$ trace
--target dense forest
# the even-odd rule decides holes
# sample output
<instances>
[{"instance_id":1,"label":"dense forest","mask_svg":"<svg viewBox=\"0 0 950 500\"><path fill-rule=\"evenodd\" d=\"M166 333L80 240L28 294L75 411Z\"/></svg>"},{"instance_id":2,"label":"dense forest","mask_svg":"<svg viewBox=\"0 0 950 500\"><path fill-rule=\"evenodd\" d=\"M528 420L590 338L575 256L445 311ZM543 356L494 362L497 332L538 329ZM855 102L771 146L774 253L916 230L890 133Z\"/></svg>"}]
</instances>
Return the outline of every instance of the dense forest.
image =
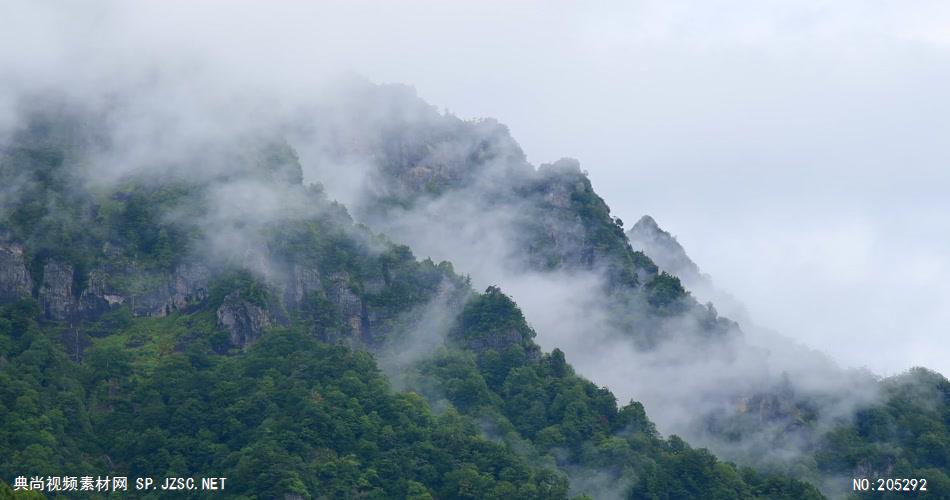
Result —
<instances>
[{"instance_id":1,"label":"dense forest","mask_svg":"<svg viewBox=\"0 0 950 500\"><path fill-rule=\"evenodd\" d=\"M661 271L645 253L632 250L622 228L576 165L566 162L533 169L509 149L491 149L511 139L494 123L457 121L378 152L390 189L358 209L371 224L362 225L318 183L305 183L298 155L284 138L257 138L194 158L194 168L126 172L106 182L96 178L97 150L112 147L93 117L48 111L34 116L3 148L0 160L0 475L0 498L34 498L37 492L12 491L17 476L225 477L227 498L479 498L808 499L849 489L851 477L926 477L929 498L950 498L950 382L922 368L881 382L881 399L837 420L791 467L779 468L727 461L674 435L661 436L642 403L623 400L579 375L562 349L543 350L520 307L497 285L479 291L451 263L417 259L412 249L376 231L383 216L471 185L480 165L509 165L489 173L513 182L493 185L484 197L497 206L509 200L542 200L517 221L523 262L537 269L606 268L610 310L644 350L673 334L671 318L691 317L702 339L739 336L736 325L693 299L676 276ZM436 151L444 141L474 141L460 160L444 151L436 158L411 154L420 139ZM438 175L406 178L404 167L434 167ZM741 420L730 420L722 435L740 440ZM803 426L812 424L804 398L795 400ZM106 497L92 492L46 492L52 497ZM167 492L132 492L138 498L165 498ZM206 492L182 492L178 498L205 498ZM905 497L906 493L874 493L867 497Z\"/></svg>"}]
</instances>

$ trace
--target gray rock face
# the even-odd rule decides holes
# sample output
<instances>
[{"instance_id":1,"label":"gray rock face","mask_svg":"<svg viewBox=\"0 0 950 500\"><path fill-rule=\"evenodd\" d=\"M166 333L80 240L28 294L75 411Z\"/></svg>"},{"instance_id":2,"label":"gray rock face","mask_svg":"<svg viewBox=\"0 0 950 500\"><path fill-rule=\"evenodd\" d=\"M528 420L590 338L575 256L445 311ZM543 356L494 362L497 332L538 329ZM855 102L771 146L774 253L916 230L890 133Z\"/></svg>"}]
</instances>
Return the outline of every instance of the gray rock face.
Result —
<instances>
[{"instance_id":1,"label":"gray rock face","mask_svg":"<svg viewBox=\"0 0 950 500\"><path fill-rule=\"evenodd\" d=\"M699 268L688 256L683 248L674 236L660 228L652 217L645 215L626 233L632 247L636 250L641 250L655 262L660 269L681 278L687 286L691 288L700 283L708 283L708 277L701 273Z\"/></svg>"},{"instance_id":2,"label":"gray rock face","mask_svg":"<svg viewBox=\"0 0 950 500\"><path fill-rule=\"evenodd\" d=\"M164 316L176 310L183 310L191 304L206 299L209 294L210 271L202 265L181 265L171 274L141 278L149 283L144 292L137 294L121 292L110 285L110 274L102 267L89 272L86 286L78 296L74 294L74 269L72 265L52 260L44 265L42 283L39 290L38 297L47 318L62 321L78 317L92 321L112 309L127 303L133 305L133 314L140 316ZM29 296L32 288L32 282L23 262L22 249L11 245L0 245L0 300L9 300Z\"/></svg>"},{"instance_id":3,"label":"gray rock face","mask_svg":"<svg viewBox=\"0 0 950 500\"><path fill-rule=\"evenodd\" d=\"M583 195L589 186L582 181L581 172L576 160L562 159L552 164L544 164L539 167L539 173L545 178L529 206L517 219L525 228L517 245L528 250L526 256L528 265L536 269L549 269L553 267L576 268L588 268L593 265L596 257L596 250L588 242L588 228L580 216L574 201L575 195Z\"/></svg>"},{"instance_id":4,"label":"gray rock face","mask_svg":"<svg viewBox=\"0 0 950 500\"><path fill-rule=\"evenodd\" d=\"M284 293L284 302L287 308L291 310L297 310L309 294L323 291L323 286L317 269L296 264L292 264L290 268Z\"/></svg>"},{"instance_id":5,"label":"gray rock face","mask_svg":"<svg viewBox=\"0 0 950 500\"><path fill-rule=\"evenodd\" d=\"M232 345L245 350L260 338L264 330L271 325L271 320L266 310L242 298L238 292L227 295L216 313L218 325L226 330L229 334Z\"/></svg>"},{"instance_id":6,"label":"gray rock face","mask_svg":"<svg viewBox=\"0 0 950 500\"><path fill-rule=\"evenodd\" d=\"M32 294L33 282L25 263L23 247L15 244L0 243L0 301L9 301L28 297Z\"/></svg>"},{"instance_id":7,"label":"gray rock face","mask_svg":"<svg viewBox=\"0 0 950 500\"><path fill-rule=\"evenodd\" d=\"M88 277L88 282L86 287L82 292L78 300L78 310L81 315L88 319L93 319L126 302L126 298L111 288L108 284L108 276L104 270L98 269L91 272Z\"/></svg>"},{"instance_id":8,"label":"gray rock face","mask_svg":"<svg viewBox=\"0 0 950 500\"><path fill-rule=\"evenodd\" d=\"M39 292L39 298L45 314L48 318L61 321L69 319L75 308L75 302L72 294L74 269L72 265L66 264L51 260L44 265L43 272L43 280Z\"/></svg>"},{"instance_id":9,"label":"gray rock face","mask_svg":"<svg viewBox=\"0 0 950 500\"><path fill-rule=\"evenodd\" d=\"M332 285L327 294L330 301L337 306L341 316L344 331L342 332L349 342L366 343L366 333L364 313L364 305L360 297L353 292L349 283L349 276L344 273L337 273L332 278Z\"/></svg>"},{"instance_id":10,"label":"gray rock face","mask_svg":"<svg viewBox=\"0 0 950 500\"><path fill-rule=\"evenodd\" d=\"M209 294L209 284L211 276L210 272L204 265L182 265L177 268L170 279L169 290L170 294L169 303L175 309L182 310L186 308L190 303L203 300L207 298Z\"/></svg>"},{"instance_id":11,"label":"gray rock face","mask_svg":"<svg viewBox=\"0 0 950 500\"><path fill-rule=\"evenodd\" d=\"M151 287L134 302L134 314L140 316L165 316L177 310L184 310L192 303L201 301L207 298L209 294L210 271L204 265L186 264L177 267L173 273L157 280L157 284Z\"/></svg>"}]
</instances>

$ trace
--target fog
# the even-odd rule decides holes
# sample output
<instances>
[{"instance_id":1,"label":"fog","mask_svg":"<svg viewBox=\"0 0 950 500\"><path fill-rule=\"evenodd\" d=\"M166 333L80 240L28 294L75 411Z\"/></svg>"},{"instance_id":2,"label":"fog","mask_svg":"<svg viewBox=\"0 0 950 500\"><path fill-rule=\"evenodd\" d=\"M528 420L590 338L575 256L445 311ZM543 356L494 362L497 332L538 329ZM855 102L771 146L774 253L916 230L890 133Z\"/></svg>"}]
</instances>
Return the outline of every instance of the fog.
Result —
<instances>
[{"instance_id":1,"label":"fog","mask_svg":"<svg viewBox=\"0 0 950 500\"><path fill-rule=\"evenodd\" d=\"M950 11L939 2L634 2L630 8L615 3L594 8L565 7L556 14L524 3L516 10L487 6L470 26L464 14L436 12L439 26L452 26L463 43L423 43L419 34L407 41L423 60L442 61L439 70L423 71L414 66L380 71L381 78L412 82L426 98L464 116L494 116L509 125L532 162L550 161L564 155L577 157L615 213L630 223L646 212L679 237L689 253L716 282L746 304L755 320L827 352L846 366L865 366L887 375L920 363L947 372L950 348L945 332L950 312L950 221L945 193L950 190L949 99L946 83L950 77ZM498 42L471 45L470 39Z\"/></svg>"},{"instance_id":2,"label":"fog","mask_svg":"<svg viewBox=\"0 0 950 500\"><path fill-rule=\"evenodd\" d=\"M622 404L634 399L642 402L662 433L683 435L693 444L707 446L724 456L741 462L785 466L795 462L826 428L877 397L875 379L865 372L845 372L823 354L742 318L744 334L709 338L701 320L691 312L659 320L634 300L617 309L615 300L627 300L622 292L606 293L604 268L542 271L526 264L519 234L525 219L540 215L532 197L512 202L485 202L497 198L494 184L477 182L468 188L429 200L421 200L409 210L390 210L383 216L369 216L371 226L412 247L417 254L452 261L459 270L470 274L476 289L497 283L515 299L538 334L536 341L546 352L559 347L580 374L610 389ZM790 431L788 417L799 413L789 407L768 418L764 407L754 407L756 394L782 394L784 404L806 400L820 407L818 422L808 433ZM711 417L764 419L775 418L774 423L750 422L742 441L727 443L706 428ZM576 222L552 214L549 221L561 244L571 244ZM647 331L663 340L655 347L643 348L636 339Z\"/></svg>"},{"instance_id":3,"label":"fog","mask_svg":"<svg viewBox=\"0 0 950 500\"><path fill-rule=\"evenodd\" d=\"M746 305L757 321L832 354L840 362L888 374L919 364L950 372L945 326L950 318L950 223L946 194L950 189L950 98L950 6L940 1L807 1L800 2L676 1L607 2L596 5L541 2L321 2L272 2L265 8L254 2L3 2L0 17L7 21L0 37L0 73L4 85L102 92L117 81L137 83L166 79L190 95L200 91L224 108L236 97L267 89L278 99L260 106L268 110L314 92L329 74L351 71L377 81L413 84L424 98L463 117L492 116L507 124L534 164L576 156L616 215L631 223L647 212L677 236L700 267Z\"/></svg>"},{"instance_id":4,"label":"fog","mask_svg":"<svg viewBox=\"0 0 950 500\"><path fill-rule=\"evenodd\" d=\"M583 7L574 4L481 2L469 4L334 2L320 4L229 2L94 2L84 5L12 1L0 5L0 16L10 26L0 37L0 135L18 124L18 98L63 93L94 108L111 107L112 139L131 148L104 158L97 173L113 179L132 169L162 168L252 134L280 127L312 110L344 139L383 123L422 120L414 109L375 107L351 96L349 112L335 109L343 74L414 85L423 98L464 118L491 116L508 125L532 164L575 156L616 215L631 223L647 212L674 234L716 285L746 304L753 321L826 353L840 363L890 374L918 364L948 372L949 339L942 335L950 317L950 169L950 113L945 82L950 74L950 8L934 2L720 2L640 2ZM755 392L755 381L792 371L797 389L819 391L827 380L804 376L825 361L808 355L765 358L727 343L705 358L701 347L671 344L648 357L619 342L598 307L600 276L512 273L510 212L484 213L477 192L444 199L376 225L412 244L417 256L450 260L479 287L498 282L521 303L544 348L562 347L580 373L610 387L621 399L641 398L664 432L689 428L681 418L683 403L700 393L695 409L714 410L716 387ZM303 131L296 139L309 181L324 180L332 196L357 204L372 158L327 159L325 146ZM218 194L235 204L211 216L230 224L254 202L276 210L279 195L232 185ZM436 315L430 328L443 330L447 319ZM423 335L420 351L431 350L431 338Z\"/></svg>"}]
</instances>

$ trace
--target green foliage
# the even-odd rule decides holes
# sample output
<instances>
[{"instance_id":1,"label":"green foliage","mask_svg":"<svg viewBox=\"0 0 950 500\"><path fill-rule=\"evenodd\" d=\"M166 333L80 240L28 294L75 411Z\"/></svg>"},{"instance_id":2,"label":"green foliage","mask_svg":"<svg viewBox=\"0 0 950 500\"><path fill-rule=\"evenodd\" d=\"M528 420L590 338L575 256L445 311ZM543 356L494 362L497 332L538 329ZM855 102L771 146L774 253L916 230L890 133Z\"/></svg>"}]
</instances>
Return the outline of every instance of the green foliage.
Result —
<instances>
[{"instance_id":1,"label":"green foliage","mask_svg":"<svg viewBox=\"0 0 950 500\"><path fill-rule=\"evenodd\" d=\"M90 230L88 211L92 203L89 193L69 189L81 181L74 171L66 166L73 159L61 145L51 141L36 140L31 144L12 148L0 154L0 184L17 196L4 196L0 199L3 217L0 226L6 225L15 239L28 244L37 263L34 268L42 265L41 261L50 258L69 260L81 265L86 263L89 246L94 243L95 232ZM39 135L45 131L33 131Z\"/></svg>"},{"instance_id":2,"label":"green foliage","mask_svg":"<svg viewBox=\"0 0 950 500\"><path fill-rule=\"evenodd\" d=\"M670 314L676 312L681 312L683 309L682 299L686 297L687 293L681 284L679 278L664 272L662 272L647 283L645 287L648 302L658 310L665 314Z\"/></svg>"},{"instance_id":3,"label":"green foliage","mask_svg":"<svg viewBox=\"0 0 950 500\"><path fill-rule=\"evenodd\" d=\"M827 434L815 453L818 469L824 473L854 475L856 471L871 471L876 478L926 478L931 484L929 498L950 498L950 489L940 489L937 484L948 484L946 471L950 469L950 382L940 374L921 368L915 368L901 375L882 381L883 402L860 409L852 421L839 426ZM893 492L882 495L886 498L898 498L900 493Z\"/></svg>"},{"instance_id":4,"label":"green foliage","mask_svg":"<svg viewBox=\"0 0 950 500\"><path fill-rule=\"evenodd\" d=\"M484 294L476 296L466 304L457 321L451 336L466 345L473 346L483 346L493 348L503 348L513 345L524 344L536 336L535 332L528 326L523 314L515 303L497 287L489 286Z\"/></svg>"},{"instance_id":5,"label":"green foliage","mask_svg":"<svg viewBox=\"0 0 950 500\"><path fill-rule=\"evenodd\" d=\"M562 160L552 165L542 165L535 174L526 176L514 185L513 190L520 198L528 198L531 202L517 205L525 215L516 220L520 240L515 243L527 257L527 265L539 270L593 270L604 277L604 308L610 311L609 318L618 331L627 332L634 343L643 348L650 348L672 333L662 327L665 317L687 315L696 318L694 333L699 337L710 337L727 333L735 327L734 323L718 316L714 309L705 307L688 294L676 277L661 272L656 264L641 251L634 251L616 218L611 217L609 208L593 189L587 176L572 160Z\"/></svg>"},{"instance_id":6,"label":"green foliage","mask_svg":"<svg viewBox=\"0 0 950 500\"><path fill-rule=\"evenodd\" d=\"M16 491L8 484L4 480L0 480L0 500L40 500L44 498L43 493L25 490L20 490Z\"/></svg>"},{"instance_id":7,"label":"green foliage","mask_svg":"<svg viewBox=\"0 0 950 500\"><path fill-rule=\"evenodd\" d=\"M819 491L812 485L786 477L774 475L768 475L760 473L751 468L745 467L740 470L741 477L750 485L752 493L757 497L778 500L807 500L824 498Z\"/></svg>"},{"instance_id":8,"label":"green foliage","mask_svg":"<svg viewBox=\"0 0 950 500\"><path fill-rule=\"evenodd\" d=\"M637 250L637 251L632 252L631 259L636 268L644 270L649 275L656 275L659 271L659 269L647 255L641 251Z\"/></svg>"},{"instance_id":9,"label":"green foliage","mask_svg":"<svg viewBox=\"0 0 950 500\"><path fill-rule=\"evenodd\" d=\"M266 179L289 184L298 185L303 184L303 172L296 151L284 140L266 143L256 152L255 165Z\"/></svg>"},{"instance_id":10,"label":"green foliage","mask_svg":"<svg viewBox=\"0 0 950 500\"><path fill-rule=\"evenodd\" d=\"M92 440L93 436L85 389L58 341L43 331L37 323L38 308L26 301L0 307L0 336L6 349L0 354L0 409L0 456L0 477L9 479L22 474L60 474L65 470L83 470L102 465L95 447L82 449L82 444Z\"/></svg>"},{"instance_id":11,"label":"green foliage","mask_svg":"<svg viewBox=\"0 0 950 500\"><path fill-rule=\"evenodd\" d=\"M266 285L249 271L245 269L231 269L219 275L211 284L211 294L210 305L215 308L221 305L229 294L236 293L243 299L262 308L267 308L271 303L270 291Z\"/></svg>"},{"instance_id":12,"label":"green foliage","mask_svg":"<svg viewBox=\"0 0 950 500\"><path fill-rule=\"evenodd\" d=\"M462 340L518 331L518 342L508 345L486 344L481 352L451 349L422 365L421 372L453 405L441 415L432 414L424 400L412 393L393 394L369 354L320 343L299 328L274 329L246 353L228 357L213 354L214 325L207 312L156 318L132 318L119 314L105 318L104 336L94 337L80 366L65 357L53 334L35 321L40 310L30 300L5 306L0 327L13 356L0 377L0 399L15 410L4 416L2 450L14 450L0 465L7 478L21 473L54 474L62 470L105 471L107 455L112 475L221 475L233 478L231 494L268 497L277 492L326 497L565 498L568 481L541 463L583 464L621 477L632 474L643 478L629 494L664 494L663 478L682 477L687 489L672 490L671 497L694 498L699 489L750 498L772 486L751 484L703 450L694 451L676 438L663 442L638 402L619 409L612 394L576 376L560 351L537 357L524 354L537 351L521 312L497 287L471 299L453 330ZM507 438L500 443L484 439L478 421L493 419ZM245 290L253 281L233 275L227 285ZM804 485L781 477L794 489Z\"/></svg>"},{"instance_id":13,"label":"green foliage","mask_svg":"<svg viewBox=\"0 0 950 500\"><path fill-rule=\"evenodd\" d=\"M613 482L611 494L636 498L820 498L814 487L784 475L741 470L674 436L663 440L639 402L619 407L613 393L577 376L559 349L543 355L519 307L495 286L468 298L470 284L447 264L416 260L409 248L385 242L355 224L343 206L328 200L319 186L303 187L299 162L291 147L279 141L250 149L248 163L228 174L281 185L304 201L259 234L280 275L302 267L318 275L293 311L286 311L286 297L235 262L215 262L209 300L161 318L137 318L130 306L119 307L79 325L90 343L75 361L65 356L60 338L67 325L40 321L40 307L32 299L1 305L0 320L0 478L24 474L92 474L229 476L229 493L247 498L269 498L293 492L305 498L565 498L569 472L595 471ZM192 257L207 228L194 224L207 208L207 181L127 179L109 189L84 186L72 131L48 125L33 128L0 158L0 181L17 195L2 197L0 229L25 247L35 283L49 259L62 260L75 268L75 288L82 290L90 269L109 269L114 287L139 294L163 285L170 269ZM518 175L513 197L541 200L525 220L525 248L540 268L604 269L617 312L633 306L647 308L651 318L691 311L709 331L725 327L712 309L699 309L676 278L660 271L647 256L628 247L621 225L578 168L569 162ZM860 467L931 480L935 498L948 489L947 380L919 369L885 384L888 402L861 410L853 421L830 432L815 454L820 471L845 476ZM421 308L451 289L450 307L462 310L450 329L448 346L416 365L420 391L439 404L436 411L417 393L392 391L370 353L319 342L314 336L346 327L339 296L357 297L361 316L381 335L412 329ZM229 351L228 336L216 325L215 310L232 292L273 314L278 325L246 352ZM428 178L419 188L430 195L446 192L467 173ZM478 162L497 154L488 141L472 145L470 160ZM427 147L404 154L401 144L395 157L423 158ZM0 482L0 498L10 497L9 486Z\"/></svg>"},{"instance_id":14,"label":"green foliage","mask_svg":"<svg viewBox=\"0 0 950 500\"><path fill-rule=\"evenodd\" d=\"M529 335L520 338L520 344L497 344L483 341L510 331L526 333L530 331L519 309L497 287L490 287L485 294L474 296L456 320L453 337L465 340L458 345L464 350L450 349L423 363L420 370L424 380L436 383L426 389L444 397L464 414L495 419L499 428L510 429L527 440L531 455L567 466L593 469L611 475L619 485L623 477L639 477L631 490L613 492L635 498L778 498L779 485L783 485L788 498L822 498L813 487L783 475L740 475L734 466L720 462L706 450L693 450L675 435L667 441L661 439L641 404L634 401L620 409L613 394L575 375L560 349L538 357L509 354L513 346L520 352L538 352ZM473 476L469 482L478 484Z\"/></svg>"},{"instance_id":15,"label":"green foliage","mask_svg":"<svg viewBox=\"0 0 950 500\"><path fill-rule=\"evenodd\" d=\"M189 224L189 216L201 210L202 201L196 188L182 183L170 183L148 188L140 184L133 184L100 199L97 206L92 207L96 215L95 222L104 231L100 239L116 244L137 260L159 269L167 269L177 262L177 258L186 255L197 230ZM181 212L173 220L168 215L176 211Z\"/></svg>"},{"instance_id":16,"label":"green foliage","mask_svg":"<svg viewBox=\"0 0 950 500\"><path fill-rule=\"evenodd\" d=\"M533 197L540 206L538 214L526 220L524 232L527 236L524 244L527 251L546 268L591 268L597 266L606 266L611 287L635 288L639 283L639 274L644 273L651 275L656 273L656 266L646 256L631 249L623 232L622 222L610 216L610 211L604 200L595 193L586 174L572 160L562 160L552 165L542 165L538 172L522 185L517 185L515 190L520 197ZM582 235L580 240L566 245L556 239L555 234L572 233L579 231ZM563 200L552 203L552 199Z\"/></svg>"},{"instance_id":17,"label":"green foliage","mask_svg":"<svg viewBox=\"0 0 950 500\"><path fill-rule=\"evenodd\" d=\"M266 497L292 492L328 498L353 497L388 498L414 497L482 498L514 491L522 498L565 498L567 482L542 472L503 446L483 439L473 422L453 412L438 416L431 413L424 401L413 393L393 394L368 354L320 343L296 329L274 330L244 355L229 357L215 355L201 338L167 352L150 349L148 343L162 341L162 329L173 326L180 339L188 336L184 321L159 319L135 319L132 329L155 330L156 337L135 348L131 331L96 340L80 366L67 359L60 346L29 317L18 316L29 308L7 306L3 310L4 339L16 345L0 365L0 399L11 411L2 413L0 474L11 478L18 474L109 473L116 475L210 475L231 477L231 494ZM10 324L26 324L29 329L14 340ZM102 461L107 454L111 471Z\"/></svg>"},{"instance_id":18,"label":"green foliage","mask_svg":"<svg viewBox=\"0 0 950 500\"><path fill-rule=\"evenodd\" d=\"M187 254L197 230L188 223L190 215L203 212L202 202L195 185L172 181L147 188L142 183L132 183L102 194L87 188L82 172L83 165L74 134L60 130L71 125L42 123L22 133L14 147L0 153L0 184L7 186L14 195L2 197L0 228L7 227L13 239L26 245L34 281L39 285L43 265L51 259L72 263L81 286L89 269L109 259L100 252L106 243L147 269L167 269Z\"/></svg>"}]
</instances>

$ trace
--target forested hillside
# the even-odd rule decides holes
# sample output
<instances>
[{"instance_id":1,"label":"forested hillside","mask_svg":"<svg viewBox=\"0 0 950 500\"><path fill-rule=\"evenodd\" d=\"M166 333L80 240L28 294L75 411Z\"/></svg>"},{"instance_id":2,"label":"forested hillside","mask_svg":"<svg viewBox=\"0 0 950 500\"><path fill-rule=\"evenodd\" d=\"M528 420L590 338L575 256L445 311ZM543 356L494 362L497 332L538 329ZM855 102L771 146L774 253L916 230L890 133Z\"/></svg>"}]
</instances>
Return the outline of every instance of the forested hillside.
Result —
<instances>
[{"instance_id":1,"label":"forested hillside","mask_svg":"<svg viewBox=\"0 0 950 500\"><path fill-rule=\"evenodd\" d=\"M373 145L373 158L363 174L368 181L355 199L357 217L393 238L429 254L450 257L461 268L472 270L473 279L514 286L530 302L536 294L550 299L532 311L536 322L553 315L565 320L547 322L539 342L562 343L567 356L582 359L584 371L635 398L647 398L647 411L660 416L661 423L740 462L805 478L834 495L845 495L850 477L888 477L896 471L931 477L933 483L945 484L948 463L941 458L948 451L946 378L922 369L882 383L870 374L840 369L820 355L787 341L763 345L749 340L737 323L719 315L713 303L700 304L675 273L692 283L707 281L679 244L650 219L639 222L632 235L650 237L654 247L637 238L635 248L576 160L565 159L533 169L505 127L490 119L467 122L435 110L402 87L386 87L362 91L388 103L387 118L366 122L354 117L355 129ZM334 159L361 157L365 151L344 140L322 145ZM887 422L888 433L866 433L868 416ZM663 271L643 252L665 247ZM894 413L919 415L921 420L896 424ZM894 400L895 385L917 396ZM929 435L923 447L941 451L920 453L916 440Z\"/></svg>"},{"instance_id":2,"label":"forested hillside","mask_svg":"<svg viewBox=\"0 0 950 500\"><path fill-rule=\"evenodd\" d=\"M947 426L950 408L950 385L944 376L918 366L898 376L887 378L875 385L881 390L875 400L860 405L819 432L802 433L825 409L825 402L787 384L774 394L759 394L741 401L746 410L738 415L720 419L714 416L706 422L714 434L726 437L727 441L742 443L743 437L763 425L763 421L780 420L791 414L795 419L782 430L781 440L809 438L806 457L795 466L802 473L809 474L817 483L828 477L880 477L929 478L931 492L947 492L947 471L950 467ZM659 227L653 218L645 215L627 234L633 247L642 249L649 256L663 263L661 267L684 276L686 281L725 301L736 300L715 289L710 277L702 274L673 236ZM759 327L743 314L743 328L755 329ZM830 484L827 489L835 491Z\"/></svg>"},{"instance_id":3,"label":"forested hillside","mask_svg":"<svg viewBox=\"0 0 950 500\"><path fill-rule=\"evenodd\" d=\"M732 463L677 436L658 433L649 407L590 381L572 363L572 353L541 341L549 332L535 328L501 283L474 286L492 273L473 275L460 263L416 258L415 242L427 248L423 255L457 252L460 261L482 271L484 262L461 250L474 234L488 244L472 248L507 272L517 266L545 276L602 277L593 293L604 322L566 326L573 338L596 343L601 327L640 352L657 352L684 339L694 348L671 365L685 374L698 355L743 342L736 324L694 300L676 276L661 271L644 253L635 251L577 163L567 160L533 169L505 129L493 121L467 122L426 109L415 97L389 102L390 88L368 88L361 105L423 106L413 119L345 129L363 139L324 142L323 161L364 154L373 156L371 194L354 200L353 213L333 199L333 174L306 169L294 147L306 134L290 126L288 134L241 137L180 157L160 158L146 168L125 169L107 152L121 148L97 114L56 107L32 113L3 148L0 164L0 475L0 497L9 497L16 476L228 477L227 498L716 498L818 498L850 487L850 476L926 477L932 498L948 498L950 387L941 375L919 370L881 384L882 397L866 400L851 413L826 416L841 395L782 394L778 375L759 386L732 386L715 396L746 396L744 410L701 421L721 439L744 443L748 433L760 436L764 421L808 429L806 447L790 463ZM681 392L691 381L684 376L655 383L657 391ZM504 242L501 253L479 251ZM159 491L132 495L162 498Z\"/></svg>"},{"instance_id":4,"label":"forested hillside","mask_svg":"<svg viewBox=\"0 0 950 500\"><path fill-rule=\"evenodd\" d=\"M0 172L4 181L2 258L0 262L2 372L0 376L2 476L10 484L16 476L227 476L229 498L563 498L575 494L735 498L819 496L814 488L787 478L762 475L721 462L704 450L693 450L679 438L661 439L638 402L619 407L612 393L576 376L560 351L541 353L518 307L496 287L476 294L448 263L418 262L408 248L394 245L353 224L344 208L326 199L318 185L303 186L295 154L285 145L266 143L236 147L231 167L207 176L133 175L106 186L89 183L83 169L92 168L95 126L75 117L39 116L4 151ZM373 353L392 352L423 328L427 303L436 300L456 312L441 344L402 367L408 390L394 391L379 370ZM279 205L242 218L232 197L247 189L257 198L275 195ZM570 485L572 474L585 479L595 471L605 475L602 483Z\"/></svg>"}]
</instances>

